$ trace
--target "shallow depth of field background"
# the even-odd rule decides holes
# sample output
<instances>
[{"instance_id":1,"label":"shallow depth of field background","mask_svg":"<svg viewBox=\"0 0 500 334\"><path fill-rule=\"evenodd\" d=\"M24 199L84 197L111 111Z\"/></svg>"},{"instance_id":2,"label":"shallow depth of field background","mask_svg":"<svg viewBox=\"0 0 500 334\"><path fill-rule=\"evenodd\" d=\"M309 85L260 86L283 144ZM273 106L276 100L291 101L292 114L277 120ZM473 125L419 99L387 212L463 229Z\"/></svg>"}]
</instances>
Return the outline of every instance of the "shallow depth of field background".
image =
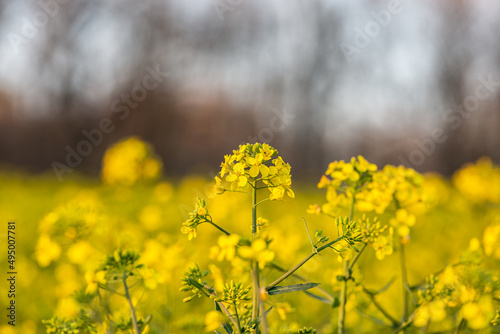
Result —
<instances>
[{"instance_id":1,"label":"shallow depth of field background","mask_svg":"<svg viewBox=\"0 0 500 334\"><path fill-rule=\"evenodd\" d=\"M183 270L195 261L206 268L209 261L207 251L219 234L202 225L196 242L189 242L179 230L196 197L205 194L205 187L217 172L223 157L244 142L268 142L291 164L296 200L263 205L263 215L271 221L270 232L276 243L287 243L286 252L277 252L277 260L289 267L311 250L300 217L307 216L313 230L335 231L328 218L306 215L308 204L323 203L324 193L315 186L329 162L361 155L382 168L385 164L404 164L421 172L439 171L444 177L430 178L429 187L437 199L434 208L418 219L409 249L410 282L416 282L447 264L455 262L474 236L481 239L484 228L498 215L498 203L470 198L450 181L458 169L485 156L500 164L500 3L494 0L466 1L396 1L397 12L384 16L394 4L389 1L361 1L349 3L338 1L227 1L221 0L122 2L55 1L29 2L2 0L0 4L0 221L17 221L18 269L18 333L44 333L41 321L71 309L68 295L85 285L86 260L124 245L138 249L165 276L157 291L146 293L138 309L143 314L154 313L152 331L174 333L202 331L204 314L212 305L207 302L181 303L185 296L178 291ZM97 221L98 233L87 240L90 257L67 257L71 244L61 244L61 256L44 267L35 254L40 222L52 212L74 205ZM164 166L161 179L120 187L103 184L100 176L103 154L109 146L132 135L149 142ZM222 225L247 231L250 201L243 197L227 194L208 202L208 207ZM298 293L289 301L293 309L307 303L307 311L291 312L286 321L323 330L334 312ZM334 283L336 270L341 270L334 253L324 254L300 270L318 281ZM393 270L395 258L378 262L372 254L360 261L378 288L388 283L377 278ZM81 154L87 133L99 128L105 118L114 127ZM399 305L389 300L400 292L397 285L388 291L387 303L396 316ZM68 151L80 156L73 165L68 166ZM486 183L481 184L486 194L499 185ZM4 309L5 284L1 285L0 309ZM0 265L5 268L5 253L0 249ZM6 235L0 230L1 246L5 245ZM358 328L360 332L376 329Z\"/></svg>"}]
</instances>

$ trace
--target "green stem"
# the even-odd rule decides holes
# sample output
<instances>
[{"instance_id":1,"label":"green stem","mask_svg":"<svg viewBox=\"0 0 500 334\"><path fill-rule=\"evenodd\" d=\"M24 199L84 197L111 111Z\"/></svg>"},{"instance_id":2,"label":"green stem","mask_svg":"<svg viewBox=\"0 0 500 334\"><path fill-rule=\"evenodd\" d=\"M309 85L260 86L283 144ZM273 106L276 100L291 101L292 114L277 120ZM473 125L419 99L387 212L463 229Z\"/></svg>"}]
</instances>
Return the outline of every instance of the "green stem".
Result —
<instances>
[{"instance_id":1,"label":"green stem","mask_svg":"<svg viewBox=\"0 0 500 334\"><path fill-rule=\"evenodd\" d=\"M338 319L338 334L344 334L345 330L345 311L347 300L347 279L350 275L349 266L349 261L345 261L344 266L344 278L342 282L341 290L340 295L340 303Z\"/></svg>"},{"instance_id":2,"label":"green stem","mask_svg":"<svg viewBox=\"0 0 500 334\"><path fill-rule=\"evenodd\" d=\"M325 290L319 286L318 285L315 289L319 291L325 298L332 302L334 301L334 297ZM290 275L306 283L310 283L313 282L295 273L293 273ZM283 272L283 273L287 272L286 270L275 263L271 263L271 266L277 270Z\"/></svg>"},{"instance_id":3,"label":"green stem","mask_svg":"<svg viewBox=\"0 0 500 334\"><path fill-rule=\"evenodd\" d=\"M262 317L262 320L263 334L269 334L269 327L268 325L266 313L264 301L260 298L259 299L260 305Z\"/></svg>"},{"instance_id":4,"label":"green stem","mask_svg":"<svg viewBox=\"0 0 500 334\"><path fill-rule=\"evenodd\" d=\"M126 298L129 304L132 322L133 327L136 334L141 334L140 330L138 326L135 310L129 293L129 289L127 283L126 284L127 275L124 269L123 272L123 282L125 293Z\"/></svg>"},{"instance_id":5,"label":"green stem","mask_svg":"<svg viewBox=\"0 0 500 334\"><path fill-rule=\"evenodd\" d=\"M266 198L256 203L255 206L257 206L262 203L267 201L270 200L269 197Z\"/></svg>"},{"instance_id":6,"label":"green stem","mask_svg":"<svg viewBox=\"0 0 500 334\"><path fill-rule=\"evenodd\" d=\"M238 328L238 323L231 313L227 309L223 303L224 302L216 301L222 312L225 314L235 327L236 328ZM213 298L211 299L215 299L217 296L215 292L212 288L207 285L204 285L204 287L208 292L209 296Z\"/></svg>"},{"instance_id":7,"label":"green stem","mask_svg":"<svg viewBox=\"0 0 500 334\"><path fill-rule=\"evenodd\" d=\"M237 322L237 329L239 334L241 334L241 328L240 319L239 317L237 308L236 303L237 302L233 301L233 305L235 310L235 314Z\"/></svg>"},{"instance_id":8,"label":"green stem","mask_svg":"<svg viewBox=\"0 0 500 334\"><path fill-rule=\"evenodd\" d=\"M258 262L254 262L252 270L253 288L253 294L252 315L252 320L254 320L258 319L259 315L260 295L259 268ZM258 334L259 330L258 326L256 326L255 333Z\"/></svg>"},{"instance_id":9,"label":"green stem","mask_svg":"<svg viewBox=\"0 0 500 334\"><path fill-rule=\"evenodd\" d=\"M456 329L455 334L460 334L461 331L464 327L466 323L466 320L462 318L462 319L459 324L457 328Z\"/></svg>"},{"instance_id":10,"label":"green stem","mask_svg":"<svg viewBox=\"0 0 500 334\"><path fill-rule=\"evenodd\" d=\"M401 323L405 323L406 320L408 315L408 294L407 287L410 285L408 284L407 271L405 257L404 245L401 242L400 249L400 263L401 267L402 285L402 295L403 305L402 318ZM405 329L404 332L406 332Z\"/></svg>"},{"instance_id":11,"label":"green stem","mask_svg":"<svg viewBox=\"0 0 500 334\"><path fill-rule=\"evenodd\" d=\"M227 236L228 236L232 233L230 233L218 225L210 221L209 222L209 223L222 232Z\"/></svg>"},{"instance_id":12,"label":"green stem","mask_svg":"<svg viewBox=\"0 0 500 334\"><path fill-rule=\"evenodd\" d=\"M345 311L347 300L347 296L348 280L349 276L350 278L351 268L349 264L349 261L345 261L344 266L344 279L342 283L340 295L340 304L338 316L338 334L344 334L345 330ZM350 220L352 220L354 215L355 198L356 190L356 183L353 187L352 199L350 211ZM358 255L355 259L356 261L359 257Z\"/></svg>"},{"instance_id":13,"label":"green stem","mask_svg":"<svg viewBox=\"0 0 500 334\"><path fill-rule=\"evenodd\" d=\"M399 326L392 334L397 334L404 330L408 327L413 323L414 315L415 317L415 312L413 312L408 318L408 319Z\"/></svg>"},{"instance_id":14,"label":"green stem","mask_svg":"<svg viewBox=\"0 0 500 334\"><path fill-rule=\"evenodd\" d=\"M259 266L258 262L254 262L252 269L253 288L252 309L252 320L256 320L259 316L259 310L260 298L259 293L260 293L259 270ZM257 190L256 186L258 181L254 180L252 186L253 190L252 195L252 238L256 236L257 230ZM254 333L258 334L259 330L257 325Z\"/></svg>"},{"instance_id":15,"label":"green stem","mask_svg":"<svg viewBox=\"0 0 500 334\"><path fill-rule=\"evenodd\" d=\"M367 245L366 243L365 243L362 248L357 254L353 260L352 261L350 265L350 269L352 269L354 265L358 260L365 249L366 249Z\"/></svg>"},{"instance_id":16,"label":"green stem","mask_svg":"<svg viewBox=\"0 0 500 334\"><path fill-rule=\"evenodd\" d=\"M253 184L252 201L252 237L254 237L257 232L257 189L255 188L256 184L256 182L255 180Z\"/></svg>"},{"instance_id":17,"label":"green stem","mask_svg":"<svg viewBox=\"0 0 500 334\"><path fill-rule=\"evenodd\" d=\"M311 252L308 256L301 261L295 266L289 270L284 274L266 287L266 290L268 290L280 283L284 280L290 276L308 261L316 255L318 254L325 249L330 247L334 244L342 240L342 236L330 242L319 248L315 251Z\"/></svg>"},{"instance_id":18,"label":"green stem","mask_svg":"<svg viewBox=\"0 0 500 334\"><path fill-rule=\"evenodd\" d=\"M376 300L375 295L376 297L376 294L370 291L363 286L362 285L363 292L365 292L369 297L373 305L380 311L382 315L388 319L391 323L392 327L397 327L399 323L398 322L398 321L391 316Z\"/></svg>"}]
</instances>

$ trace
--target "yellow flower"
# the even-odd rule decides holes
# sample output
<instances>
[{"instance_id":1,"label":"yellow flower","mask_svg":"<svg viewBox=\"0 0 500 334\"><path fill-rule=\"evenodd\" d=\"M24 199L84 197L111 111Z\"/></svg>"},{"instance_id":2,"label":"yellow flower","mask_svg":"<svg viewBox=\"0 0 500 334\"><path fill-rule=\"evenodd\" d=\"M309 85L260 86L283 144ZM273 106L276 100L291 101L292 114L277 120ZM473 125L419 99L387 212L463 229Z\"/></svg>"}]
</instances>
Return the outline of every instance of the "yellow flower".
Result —
<instances>
[{"instance_id":1,"label":"yellow flower","mask_svg":"<svg viewBox=\"0 0 500 334\"><path fill-rule=\"evenodd\" d=\"M266 227L269 226L269 221L266 219L262 217L258 217L257 220L257 225L259 228L261 230Z\"/></svg>"},{"instance_id":2,"label":"yellow flower","mask_svg":"<svg viewBox=\"0 0 500 334\"><path fill-rule=\"evenodd\" d=\"M197 228L195 227L186 226L182 226L181 229L181 233L189 235L188 236L188 240L191 240L197 236Z\"/></svg>"},{"instance_id":3,"label":"yellow flower","mask_svg":"<svg viewBox=\"0 0 500 334\"><path fill-rule=\"evenodd\" d=\"M163 276L155 271L154 269L146 267L143 267L139 269L139 274L140 276L143 280L145 287L151 290L156 290L159 284L163 283L165 280Z\"/></svg>"},{"instance_id":4,"label":"yellow flower","mask_svg":"<svg viewBox=\"0 0 500 334\"><path fill-rule=\"evenodd\" d=\"M137 137L131 137L117 143L107 150L103 158L103 165L101 173L103 182L109 184L131 185L140 180L150 180L155 179L160 175L162 167L161 161L155 156L151 147L146 143Z\"/></svg>"},{"instance_id":5,"label":"yellow flower","mask_svg":"<svg viewBox=\"0 0 500 334\"><path fill-rule=\"evenodd\" d=\"M404 238L405 237L409 236L410 232L410 227L414 225L416 220L415 216L414 215L409 213L406 209L398 209L396 212L395 217L390 219L390 224L395 228L398 233L398 235Z\"/></svg>"},{"instance_id":6,"label":"yellow flower","mask_svg":"<svg viewBox=\"0 0 500 334\"><path fill-rule=\"evenodd\" d=\"M236 247L238 244L241 236L234 234L227 236L223 235L218 238L218 246L213 246L210 250L210 257L219 260L217 261L222 261L225 259L229 261L233 260L236 253Z\"/></svg>"},{"instance_id":7,"label":"yellow flower","mask_svg":"<svg viewBox=\"0 0 500 334\"><path fill-rule=\"evenodd\" d=\"M272 251L267 248L267 244L265 240L261 239L255 239L250 246L241 246L238 250L238 254L243 258L251 261L255 261L259 263L259 267L263 268L269 262L273 260L275 255Z\"/></svg>"},{"instance_id":8,"label":"yellow flower","mask_svg":"<svg viewBox=\"0 0 500 334\"><path fill-rule=\"evenodd\" d=\"M225 160L221 165L220 178L215 176L215 186L210 195L220 194L227 190L234 191L240 191L246 189L248 184L253 184L253 182L261 181L266 184L271 192L270 199L276 200L282 199L285 193L292 198L295 196L291 188L290 165L285 163L280 156L272 160L272 157L278 153L275 149L266 144L255 143L251 144L240 145L239 150L234 150L232 155L225 155ZM229 182L229 187L225 186L223 181Z\"/></svg>"},{"instance_id":9,"label":"yellow flower","mask_svg":"<svg viewBox=\"0 0 500 334\"><path fill-rule=\"evenodd\" d=\"M492 297L488 295L483 295L485 296L481 296L477 302L469 302L463 305L460 312L463 317L467 322L468 327L474 330L478 330L483 329L489 326L491 320L495 315L493 302Z\"/></svg>"},{"instance_id":10,"label":"yellow flower","mask_svg":"<svg viewBox=\"0 0 500 334\"><path fill-rule=\"evenodd\" d=\"M107 281L105 280L106 272L104 271L87 271L85 275L85 279L87 283L86 293L89 294L93 294L97 291L99 282L103 284Z\"/></svg>"},{"instance_id":11,"label":"yellow flower","mask_svg":"<svg viewBox=\"0 0 500 334\"><path fill-rule=\"evenodd\" d=\"M376 256L378 260L383 260L386 255L390 255L393 253L392 238L392 237L387 240L386 236L379 235L373 243L373 247L375 251Z\"/></svg>"},{"instance_id":12,"label":"yellow flower","mask_svg":"<svg viewBox=\"0 0 500 334\"><path fill-rule=\"evenodd\" d=\"M38 262L40 266L45 267L49 265L52 261L56 260L60 257L61 251L61 247L56 242L52 241L50 237L46 234L42 234L39 238L36 247L36 257Z\"/></svg>"},{"instance_id":13,"label":"yellow flower","mask_svg":"<svg viewBox=\"0 0 500 334\"><path fill-rule=\"evenodd\" d=\"M65 319L76 317L80 312L80 307L76 300L75 299L71 297L67 297L60 300L59 301L55 312L58 317L63 318L67 318Z\"/></svg>"},{"instance_id":14,"label":"yellow flower","mask_svg":"<svg viewBox=\"0 0 500 334\"><path fill-rule=\"evenodd\" d=\"M483 237L483 242L485 254L488 256L494 255L496 259L500 259L500 220L497 220L496 222L490 225L484 230Z\"/></svg>"},{"instance_id":15,"label":"yellow flower","mask_svg":"<svg viewBox=\"0 0 500 334\"><path fill-rule=\"evenodd\" d=\"M352 255L353 252L351 248L342 248L339 252L337 259L338 262L348 261L352 259L353 256Z\"/></svg>"},{"instance_id":16,"label":"yellow flower","mask_svg":"<svg viewBox=\"0 0 500 334\"><path fill-rule=\"evenodd\" d=\"M476 164L468 164L453 175L453 183L460 192L467 198L476 203L487 202L500 203L500 167L493 164L490 158L484 157L479 159Z\"/></svg>"},{"instance_id":17,"label":"yellow flower","mask_svg":"<svg viewBox=\"0 0 500 334\"><path fill-rule=\"evenodd\" d=\"M74 244L68 249L67 254L68 258L72 263L79 264L83 264L87 262L94 252L94 250L92 246L86 241L81 241Z\"/></svg>"},{"instance_id":18,"label":"yellow flower","mask_svg":"<svg viewBox=\"0 0 500 334\"><path fill-rule=\"evenodd\" d=\"M270 188L271 193L269 197L270 200L279 200L283 198L285 193L285 189L282 186L278 186L280 187Z\"/></svg>"},{"instance_id":19,"label":"yellow flower","mask_svg":"<svg viewBox=\"0 0 500 334\"><path fill-rule=\"evenodd\" d=\"M312 214L319 215L321 212L321 207L317 204L312 204L314 205L309 205L309 207L306 212L310 214Z\"/></svg>"},{"instance_id":20,"label":"yellow flower","mask_svg":"<svg viewBox=\"0 0 500 334\"><path fill-rule=\"evenodd\" d=\"M281 302L283 303L277 303L275 306L276 310L278 313L278 314L283 321L286 320L286 315L289 313L293 312L294 310L290 305L290 304L286 302Z\"/></svg>"},{"instance_id":21,"label":"yellow flower","mask_svg":"<svg viewBox=\"0 0 500 334\"><path fill-rule=\"evenodd\" d=\"M222 324L226 322L226 318L221 312L215 311L211 311L205 315L205 330L208 332L212 332L219 328Z\"/></svg>"},{"instance_id":22,"label":"yellow flower","mask_svg":"<svg viewBox=\"0 0 500 334\"><path fill-rule=\"evenodd\" d=\"M209 269L211 273L214 280L214 284L215 290L219 291L223 291L224 287L224 282L221 269L218 267L212 264L210 264L209 267Z\"/></svg>"}]
</instances>

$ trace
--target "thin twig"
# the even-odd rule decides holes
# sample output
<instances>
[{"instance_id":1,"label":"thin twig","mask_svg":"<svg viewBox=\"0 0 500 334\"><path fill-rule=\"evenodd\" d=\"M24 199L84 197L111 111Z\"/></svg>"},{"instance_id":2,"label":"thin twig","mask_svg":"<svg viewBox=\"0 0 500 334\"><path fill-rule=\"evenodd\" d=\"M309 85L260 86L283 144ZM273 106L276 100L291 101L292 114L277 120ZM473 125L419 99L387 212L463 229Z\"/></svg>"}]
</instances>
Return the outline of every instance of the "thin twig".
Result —
<instances>
[{"instance_id":1,"label":"thin twig","mask_svg":"<svg viewBox=\"0 0 500 334\"><path fill-rule=\"evenodd\" d=\"M136 334L141 334L140 330L138 326L135 310L130 296L128 287L126 282L127 276L127 275L124 269L123 272L123 282L125 293L126 298L129 304L132 322L133 327Z\"/></svg>"},{"instance_id":2,"label":"thin twig","mask_svg":"<svg viewBox=\"0 0 500 334\"><path fill-rule=\"evenodd\" d=\"M284 280L290 276L303 265L313 257L318 254L325 249L330 247L334 244L342 240L342 236L332 241L317 249L317 252L312 252L295 266L289 270L287 272L277 279L272 283L266 287L266 290L268 290L280 283Z\"/></svg>"}]
</instances>

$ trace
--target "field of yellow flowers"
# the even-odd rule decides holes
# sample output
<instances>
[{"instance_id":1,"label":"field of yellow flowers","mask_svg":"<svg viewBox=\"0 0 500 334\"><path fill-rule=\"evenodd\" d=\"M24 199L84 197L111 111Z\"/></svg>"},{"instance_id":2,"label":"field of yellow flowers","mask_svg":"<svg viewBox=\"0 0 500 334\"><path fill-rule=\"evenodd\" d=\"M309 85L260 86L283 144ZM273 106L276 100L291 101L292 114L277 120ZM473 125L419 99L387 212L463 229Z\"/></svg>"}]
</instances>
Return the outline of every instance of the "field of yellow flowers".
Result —
<instances>
[{"instance_id":1,"label":"field of yellow flowers","mask_svg":"<svg viewBox=\"0 0 500 334\"><path fill-rule=\"evenodd\" d=\"M241 145L220 160L215 180L193 175L174 181L162 175L162 165L149 145L133 136L118 143L106 151L100 180L74 176L59 183L54 175L32 176L11 171L1 172L0 209L3 218L1 268L15 264L16 278L15 297L8 298L10 286L3 280L0 303L3 312L0 333L274 333L495 333L500 319L500 168L486 158L464 166L448 180L435 173L423 175L401 166L375 166L361 157L331 163L315 184L292 184L293 168L282 159L276 149L266 144ZM15 222L15 257L8 254L8 221ZM15 300L15 326L7 322L11 300Z\"/></svg>"}]
</instances>

